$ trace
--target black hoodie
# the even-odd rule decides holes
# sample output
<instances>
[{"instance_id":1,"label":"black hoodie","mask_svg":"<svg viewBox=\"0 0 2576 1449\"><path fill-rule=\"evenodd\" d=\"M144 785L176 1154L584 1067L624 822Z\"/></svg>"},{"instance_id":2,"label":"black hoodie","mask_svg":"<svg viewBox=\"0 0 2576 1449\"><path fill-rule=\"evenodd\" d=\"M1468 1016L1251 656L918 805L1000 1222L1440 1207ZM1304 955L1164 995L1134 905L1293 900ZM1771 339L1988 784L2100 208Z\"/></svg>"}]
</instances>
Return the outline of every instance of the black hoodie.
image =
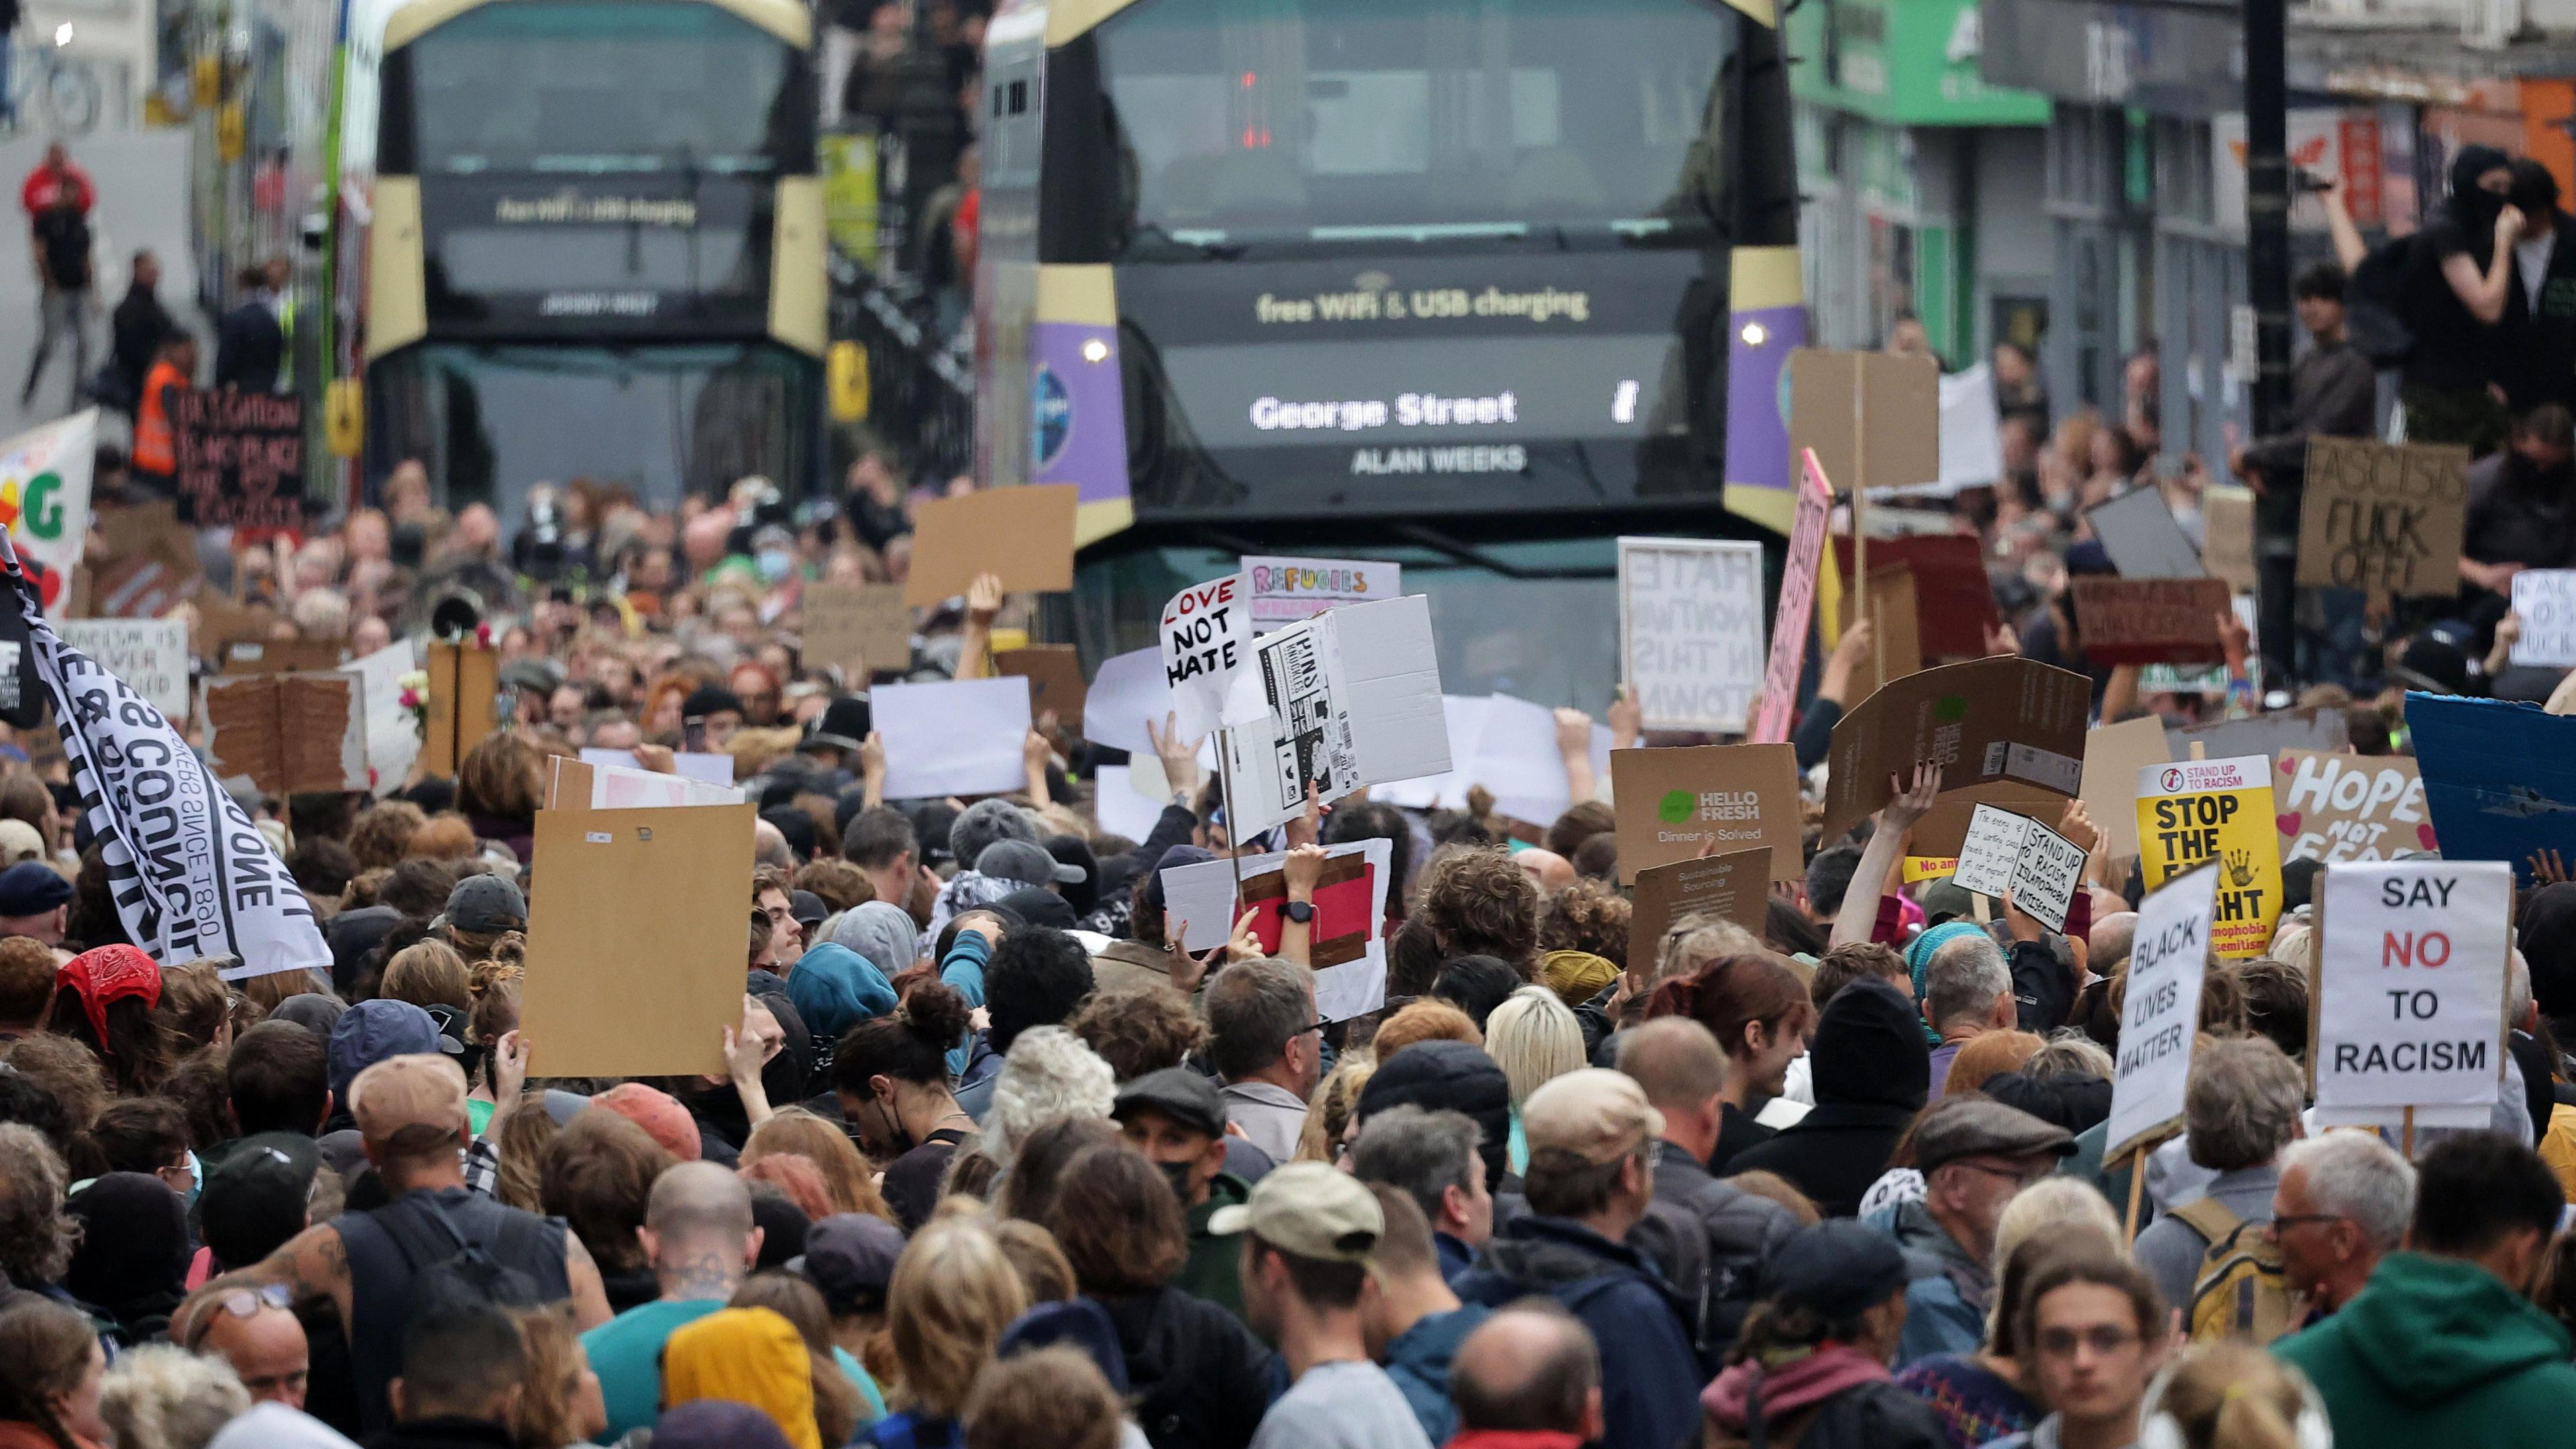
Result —
<instances>
[{"instance_id":1,"label":"black hoodie","mask_svg":"<svg viewBox=\"0 0 2576 1449\"><path fill-rule=\"evenodd\" d=\"M1917 1015L1904 995L1886 982L1864 978L1836 993L1824 1008L1810 1049L1815 1106L1804 1118L1772 1139L1740 1153L1727 1164L1729 1175L1759 1170L1777 1173L1802 1191L1828 1216L1856 1216L1861 1198L1884 1171L1894 1147L1927 1100L1930 1056Z\"/></svg>"}]
</instances>

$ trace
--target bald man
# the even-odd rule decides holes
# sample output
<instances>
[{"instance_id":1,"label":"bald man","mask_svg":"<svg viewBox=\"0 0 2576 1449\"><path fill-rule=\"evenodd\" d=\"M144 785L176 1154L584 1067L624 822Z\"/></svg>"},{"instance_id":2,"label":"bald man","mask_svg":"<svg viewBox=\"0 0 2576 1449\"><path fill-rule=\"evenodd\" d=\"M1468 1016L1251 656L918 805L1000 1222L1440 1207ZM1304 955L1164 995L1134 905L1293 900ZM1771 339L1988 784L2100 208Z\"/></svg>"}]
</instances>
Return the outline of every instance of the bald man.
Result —
<instances>
[{"instance_id":1,"label":"bald man","mask_svg":"<svg viewBox=\"0 0 2576 1449\"><path fill-rule=\"evenodd\" d=\"M636 1427L650 1427L659 1409L661 1352L672 1332L725 1306L757 1260L764 1233L755 1225L748 1190L732 1171L711 1162L687 1162L666 1170L654 1181L639 1237L662 1296L633 1308L582 1336L589 1362L600 1382L609 1422L604 1438L612 1442Z\"/></svg>"},{"instance_id":2,"label":"bald man","mask_svg":"<svg viewBox=\"0 0 2576 1449\"><path fill-rule=\"evenodd\" d=\"M199 1353L220 1356L234 1369L254 1402L273 1402L301 1412L306 1401L310 1346L300 1322L290 1310L251 1289L228 1289L215 1292L218 1311L199 1317L197 1338L188 1347Z\"/></svg>"},{"instance_id":3,"label":"bald man","mask_svg":"<svg viewBox=\"0 0 2576 1449\"><path fill-rule=\"evenodd\" d=\"M1599 1356L1590 1333L1569 1314L1541 1300L1498 1311L1461 1343L1450 1368L1450 1395L1458 1410L1458 1432L1446 1449L1570 1449L1601 1440L1606 1433Z\"/></svg>"},{"instance_id":4,"label":"bald man","mask_svg":"<svg viewBox=\"0 0 2576 1449\"><path fill-rule=\"evenodd\" d=\"M1543 896L1552 894L1573 882L1578 877L1575 868L1565 857L1549 850L1534 847L1516 854L1512 860L1528 875Z\"/></svg>"}]
</instances>

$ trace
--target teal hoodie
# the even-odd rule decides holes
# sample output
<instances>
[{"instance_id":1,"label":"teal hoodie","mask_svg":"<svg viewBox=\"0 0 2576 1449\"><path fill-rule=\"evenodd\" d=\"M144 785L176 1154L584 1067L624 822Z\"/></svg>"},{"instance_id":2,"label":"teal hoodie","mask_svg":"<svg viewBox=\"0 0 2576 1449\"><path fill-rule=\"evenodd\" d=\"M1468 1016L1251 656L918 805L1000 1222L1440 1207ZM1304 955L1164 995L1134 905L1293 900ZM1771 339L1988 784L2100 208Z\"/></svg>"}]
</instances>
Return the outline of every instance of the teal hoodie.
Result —
<instances>
[{"instance_id":1,"label":"teal hoodie","mask_svg":"<svg viewBox=\"0 0 2576 1449\"><path fill-rule=\"evenodd\" d=\"M2482 1268L2463 1261L2400 1251L2385 1258L2360 1294L2323 1323L2273 1345L2276 1355L2306 1372L2326 1405L2338 1449L2430 1449L2435 1446L2564 1444L2576 1417L2576 1374L2568 1331Z\"/></svg>"}]
</instances>

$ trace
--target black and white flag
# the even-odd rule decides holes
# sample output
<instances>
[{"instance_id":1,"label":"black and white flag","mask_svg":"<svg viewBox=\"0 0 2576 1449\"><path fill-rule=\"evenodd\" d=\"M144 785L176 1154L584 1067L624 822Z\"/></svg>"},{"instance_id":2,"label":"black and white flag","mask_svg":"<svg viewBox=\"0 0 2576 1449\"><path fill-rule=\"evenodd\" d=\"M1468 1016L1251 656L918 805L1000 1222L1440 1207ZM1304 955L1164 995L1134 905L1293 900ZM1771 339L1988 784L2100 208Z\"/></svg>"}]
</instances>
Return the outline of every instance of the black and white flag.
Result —
<instances>
[{"instance_id":1,"label":"black and white flag","mask_svg":"<svg viewBox=\"0 0 2576 1449\"><path fill-rule=\"evenodd\" d=\"M0 637L20 642L51 705L84 817L99 846L119 916L133 942L163 965L229 957L221 973L229 980L299 969L329 970L332 959L309 905L270 844L151 701L55 634L4 535L0 537L0 564L6 564L8 600L0 609Z\"/></svg>"}]
</instances>

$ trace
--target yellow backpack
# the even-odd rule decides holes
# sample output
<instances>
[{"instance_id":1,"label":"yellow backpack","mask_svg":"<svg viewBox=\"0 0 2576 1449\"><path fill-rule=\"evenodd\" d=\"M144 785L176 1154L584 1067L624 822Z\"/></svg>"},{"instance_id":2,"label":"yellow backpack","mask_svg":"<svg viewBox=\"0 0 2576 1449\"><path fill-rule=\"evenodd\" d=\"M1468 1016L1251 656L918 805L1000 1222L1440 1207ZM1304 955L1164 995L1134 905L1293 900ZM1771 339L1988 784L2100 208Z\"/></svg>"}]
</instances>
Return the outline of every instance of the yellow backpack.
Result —
<instances>
[{"instance_id":1,"label":"yellow backpack","mask_svg":"<svg viewBox=\"0 0 2576 1449\"><path fill-rule=\"evenodd\" d=\"M2294 1330L2296 1303L2277 1250L2264 1234L2264 1224L2244 1221L2216 1199L2205 1197L2170 1212L2199 1232L2208 1242L2185 1314L2188 1335L2194 1343L2233 1340L2264 1346Z\"/></svg>"}]
</instances>

